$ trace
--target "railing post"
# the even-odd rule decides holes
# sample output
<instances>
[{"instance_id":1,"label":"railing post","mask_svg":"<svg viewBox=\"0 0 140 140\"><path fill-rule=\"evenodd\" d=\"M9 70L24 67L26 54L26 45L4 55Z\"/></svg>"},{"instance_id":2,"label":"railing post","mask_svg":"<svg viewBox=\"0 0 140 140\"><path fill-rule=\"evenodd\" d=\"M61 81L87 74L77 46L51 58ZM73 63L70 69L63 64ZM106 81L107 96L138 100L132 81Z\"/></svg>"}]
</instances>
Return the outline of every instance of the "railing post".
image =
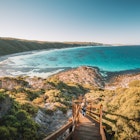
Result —
<instances>
[{"instance_id":1,"label":"railing post","mask_svg":"<svg viewBox=\"0 0 140 140\"><path fill-rule=\"evenodd\" d=\"M74 119L75 108L74 103L74 102L72 99L72 115Z\"/></svg>"},{"instance_id":2,"label":"railing post","mask_svg":"<svg viewBox=\"0 0 140 140\"><path fill-rule=\"evenodd\" d=\"M101 103L100 108L100 113L99 111L100 115L99 121L100 123L100 129L102 126L102 109L103 105Z\"/></svg>"},{"instance_id":3,"label":"railing post","mask_svg":"<svg viewBox=\"0 0 140 140\"><path fill-rule=\"evenodd\" d=\"M73 129L73 124L69 129L69 135L71 133ZM72 135L69 140L72 140L72 138L73 140Z\"/></svg>"},{"instance_id":4,"label":"railing post","mask_svg":"<svg viewBox=\"0 0 140 140\"><path fill-rule=\"evenodd\" d=\"M74 115L76 115L75 119L77 120L75 120L76 124L74 125L77 125L78 121L78 104L76 104L76 114Z\"/></svg>"},{"instance_id":5,"label":"railing post","mask_svg":"<svg viewBox=\"0 0 140 140\"><path fill-rule=\"evenodd\" d=\"M79 117L80 105L78 103L77 108L78 113L77 116L77 124L79 121Z\"/></svg>"},{"instance_id":6,"label":"railing post","mask_svg":"<svg viewBox=\"0 0 140 140\"><path fill-rule=\"evenodd\" d=\"M90 110L89 114L91 115L91 113L92 103L90 103Z\"/></svg>"},{"instance_id":7,"label":"railing post","mask_svg":"<svg viewBox=\"0 0 140 140\"><path fill-rule=\"evenodd\" d=\"M72 125L69 129L69 133L73 132L72 131L73 126Z\"/></svg>"},{"instance_id":8,"label":"railing post","mask_svg":"<svg viewBox=\"0 0 140 140\"><path fill-rule=\"evenodd\" d=\"M103 105L101 103L100 108L100 132L102 139L102 140L106 140L106 138L102 124L102 111Z\"/></svg>"}]
</instances>

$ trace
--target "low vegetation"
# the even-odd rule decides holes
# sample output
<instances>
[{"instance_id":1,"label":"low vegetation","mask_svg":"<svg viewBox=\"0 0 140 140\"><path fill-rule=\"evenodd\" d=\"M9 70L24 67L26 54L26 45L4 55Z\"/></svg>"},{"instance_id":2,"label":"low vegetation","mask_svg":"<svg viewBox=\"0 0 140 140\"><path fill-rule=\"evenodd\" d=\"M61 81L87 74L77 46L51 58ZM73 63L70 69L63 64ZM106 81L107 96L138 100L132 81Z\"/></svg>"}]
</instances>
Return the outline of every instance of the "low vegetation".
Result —
<instances>
[{"instance_id":1,"label":"low vegetation","mask_svg":"<svg viewBox=\"0 0 140 140\"><path fill-rule=\"evenodd\" d=\"M71 83L67 84L60 81L58 79L52 78L42 81L47 85L48 85L46 89L34 88L32 88L29 84L24 78L18 77L17 79L15 78L5 78L0 80L4 83L4 87L0 89L0 107L3 108L9 104L9 106L6 111L0 119L0 139L7 140L19 140L17 139L24 140L34 139L36 140L41 139L45 137L45 133L41 131L40 126L36 123L35 122L33 118L35 118L39 109L49 115L53 115L53 112L59 110L63 112L64 113L66 113L69 108L71 108L71 102L73 98L75 98L81 94L84 94L86 91L82 86L77 84ZM51 107L46 107L46 104L51 104ZM24 86L20 83L27 83ZM12 101L6 100L7 98L11 100ZM10 87L9 83L11 83ZM6 103L9 102L8 104Z\"/></svg>"},{"instance_id":2,"label":"low vegetation","mask_svg":"<svg viewBox=\"0 0 140 140\"><path fill-rule=\"evenodd\" d=\"M40 131L40 126L36 123L35 123L33 118L35 117L39 109L44 110L45 114L52 115L55 110L60 110L65 114L70 107L71 109L71 103L72 99L77 97L81 94L86 94L87 99L94 99L96 104L103 104L104 109L103 116L103 122L106 127L106 132L107 130L110 138L112 134L112 140L136 140L140 139L140 123L139 125L140 119L140 80L133 81L129 83L129 87L125 88L120 87L115 90L106 90L91 86L92 85L80 85L76 83L65 83L59 80L55 76L44 80L44 84L46 84L45 89L37 88L33 88L25 81L26 85L24 87L20 84L9 90L5 88L0 89L0 110L3 106L3 102L6 100L5 105L8 106L7 102L10 101L9 105L6 109L8 111L1 115L0 111L0 139L6 140L17 139L23 140L34 139L36 140L41 139L46 135ZM51 107L46 107L46 104L51 104ZM22 78L22 83L24 83L24 78ZM11 99L7 101L6 99Z\"/></svg>"},{"instance_id":3,"label":"low vegetation","mask_svg":"<svg viewBox=\"0 0 140 140\"><path fill-rule=\"evenodd\" d=\"M41 138L41 135L38 133L39 125L33 121L32 116L33 115L36 113L36 108L30 104L25 104L21 105L12 99L12 104L11 106L3 117L0 118L0 139L5 140L19 140L19 139L23 140L32 139L36 140ZM3 101L7 99L6 98L10 98L6 93L2 93L1 91L0 96L3 97L4 97ZM4 105L7 105L8 107L8 103ZM3 107L2 105L1 107Z\"/></svg>"},{"instance_id":4,"label":"low vegetation","mask_svg":"<svg viewBox=\"0 0 140 140\"><path fill-rule=\"evenodd\" d=\"M103 104L104 109L103 116L103 122L106 127L106 131L111 134L115 134L112 137L113 140L136 140L140 139L140 94L140 81L134 81L130 83L128 88L119 88L115 90L107 90L103 91L99 90L93 90L85 96L87 96L87 98L94 98L96 103Z\"/></svg>"}]
</instances>

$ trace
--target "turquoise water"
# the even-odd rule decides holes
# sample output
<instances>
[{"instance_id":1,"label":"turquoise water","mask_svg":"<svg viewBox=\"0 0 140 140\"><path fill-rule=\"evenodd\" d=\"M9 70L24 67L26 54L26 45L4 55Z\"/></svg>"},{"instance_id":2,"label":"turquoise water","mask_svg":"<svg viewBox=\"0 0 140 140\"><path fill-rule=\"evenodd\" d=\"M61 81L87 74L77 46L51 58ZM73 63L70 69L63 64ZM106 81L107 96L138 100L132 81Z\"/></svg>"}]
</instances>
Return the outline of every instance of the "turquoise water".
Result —
<instances>
[{"instance_id":1,"label":"turquoise water","mask_svg":"<svg viewBox=\"0 0 140 140\"><path fill-rule=\"evenodd\" d=\"M6 60L1 64L0 64L2 69L7 68L9 71L7 73L11 71L11 74L14 75L27 74L27 75L31 74L36 75L34 74L54 73L60 71L67 68L71 68L85 65L87 66L98 67L101 71L110 72L114 72L130 70L135 70L140 69L140 46L111 46L113 47L107 46L97 46L93 47L89 46L90 47L86 47L72 48L55 50L45 51L35 52L30 54L11 57Z\"/></svg>"}]
</instances>

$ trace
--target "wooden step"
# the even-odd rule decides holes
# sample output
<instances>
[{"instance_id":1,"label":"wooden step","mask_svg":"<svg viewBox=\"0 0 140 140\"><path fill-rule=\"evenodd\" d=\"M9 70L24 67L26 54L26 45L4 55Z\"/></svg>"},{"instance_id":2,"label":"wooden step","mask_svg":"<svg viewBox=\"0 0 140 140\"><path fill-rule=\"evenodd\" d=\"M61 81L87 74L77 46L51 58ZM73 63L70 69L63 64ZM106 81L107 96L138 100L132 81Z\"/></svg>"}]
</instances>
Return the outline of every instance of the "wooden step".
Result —
<instances>
[{"instance_id":1,"label":"wooden step","mask_svg":"<svg viewBox=\"0 0 140 140\"><path fill-rule=\"evenodd\" d=\"M90 118L84 117L81 116L79 119L79 123L76 128L74 133L73 140L101 140L99 125L100 124L94 121L89 119Z\"/></svg>"}]
</instances>

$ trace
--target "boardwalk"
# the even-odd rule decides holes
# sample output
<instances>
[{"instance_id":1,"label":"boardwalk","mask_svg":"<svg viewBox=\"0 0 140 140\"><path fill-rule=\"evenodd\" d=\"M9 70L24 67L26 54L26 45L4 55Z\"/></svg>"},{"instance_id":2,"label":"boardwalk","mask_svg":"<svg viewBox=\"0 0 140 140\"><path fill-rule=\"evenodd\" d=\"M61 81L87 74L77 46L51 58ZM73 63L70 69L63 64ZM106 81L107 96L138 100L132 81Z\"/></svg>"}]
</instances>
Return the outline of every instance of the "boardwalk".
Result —
<instances>
[{"instance_id":1,"label":"boardwalk","mask_svg":"<svg viewBox=\"0 0 140 140\"><path fill-rule=\"evenodd\" d=\"M83 117L80 113L79 122L76 128L74 133L73 140L100 140L102 139L100 133L100 126L98 122L94 121L87 117Z\"/></svg>"},{"instance_id":2,"label":"boardwalk","mask_svg":"<svg viewBox=\"0 0 140 140\"><path fill-rule=\"evenodd\" d=\"M73 115L72 119L71 117L68 123L63 126L58 130L53 133L44 139L45 140L55 140L60 137L66 140L106 140L106 136L104 130L104 128L102 124L102 110L103 106L101 105L96 105L92 104L92 102L88 105L86 110L87 114L87 116L86 117L82 116L81 112L81 108L80 104L81 102L77 100L74 100L72 106L73 104L72 109Z\"/></svg>"}]
</instances>

